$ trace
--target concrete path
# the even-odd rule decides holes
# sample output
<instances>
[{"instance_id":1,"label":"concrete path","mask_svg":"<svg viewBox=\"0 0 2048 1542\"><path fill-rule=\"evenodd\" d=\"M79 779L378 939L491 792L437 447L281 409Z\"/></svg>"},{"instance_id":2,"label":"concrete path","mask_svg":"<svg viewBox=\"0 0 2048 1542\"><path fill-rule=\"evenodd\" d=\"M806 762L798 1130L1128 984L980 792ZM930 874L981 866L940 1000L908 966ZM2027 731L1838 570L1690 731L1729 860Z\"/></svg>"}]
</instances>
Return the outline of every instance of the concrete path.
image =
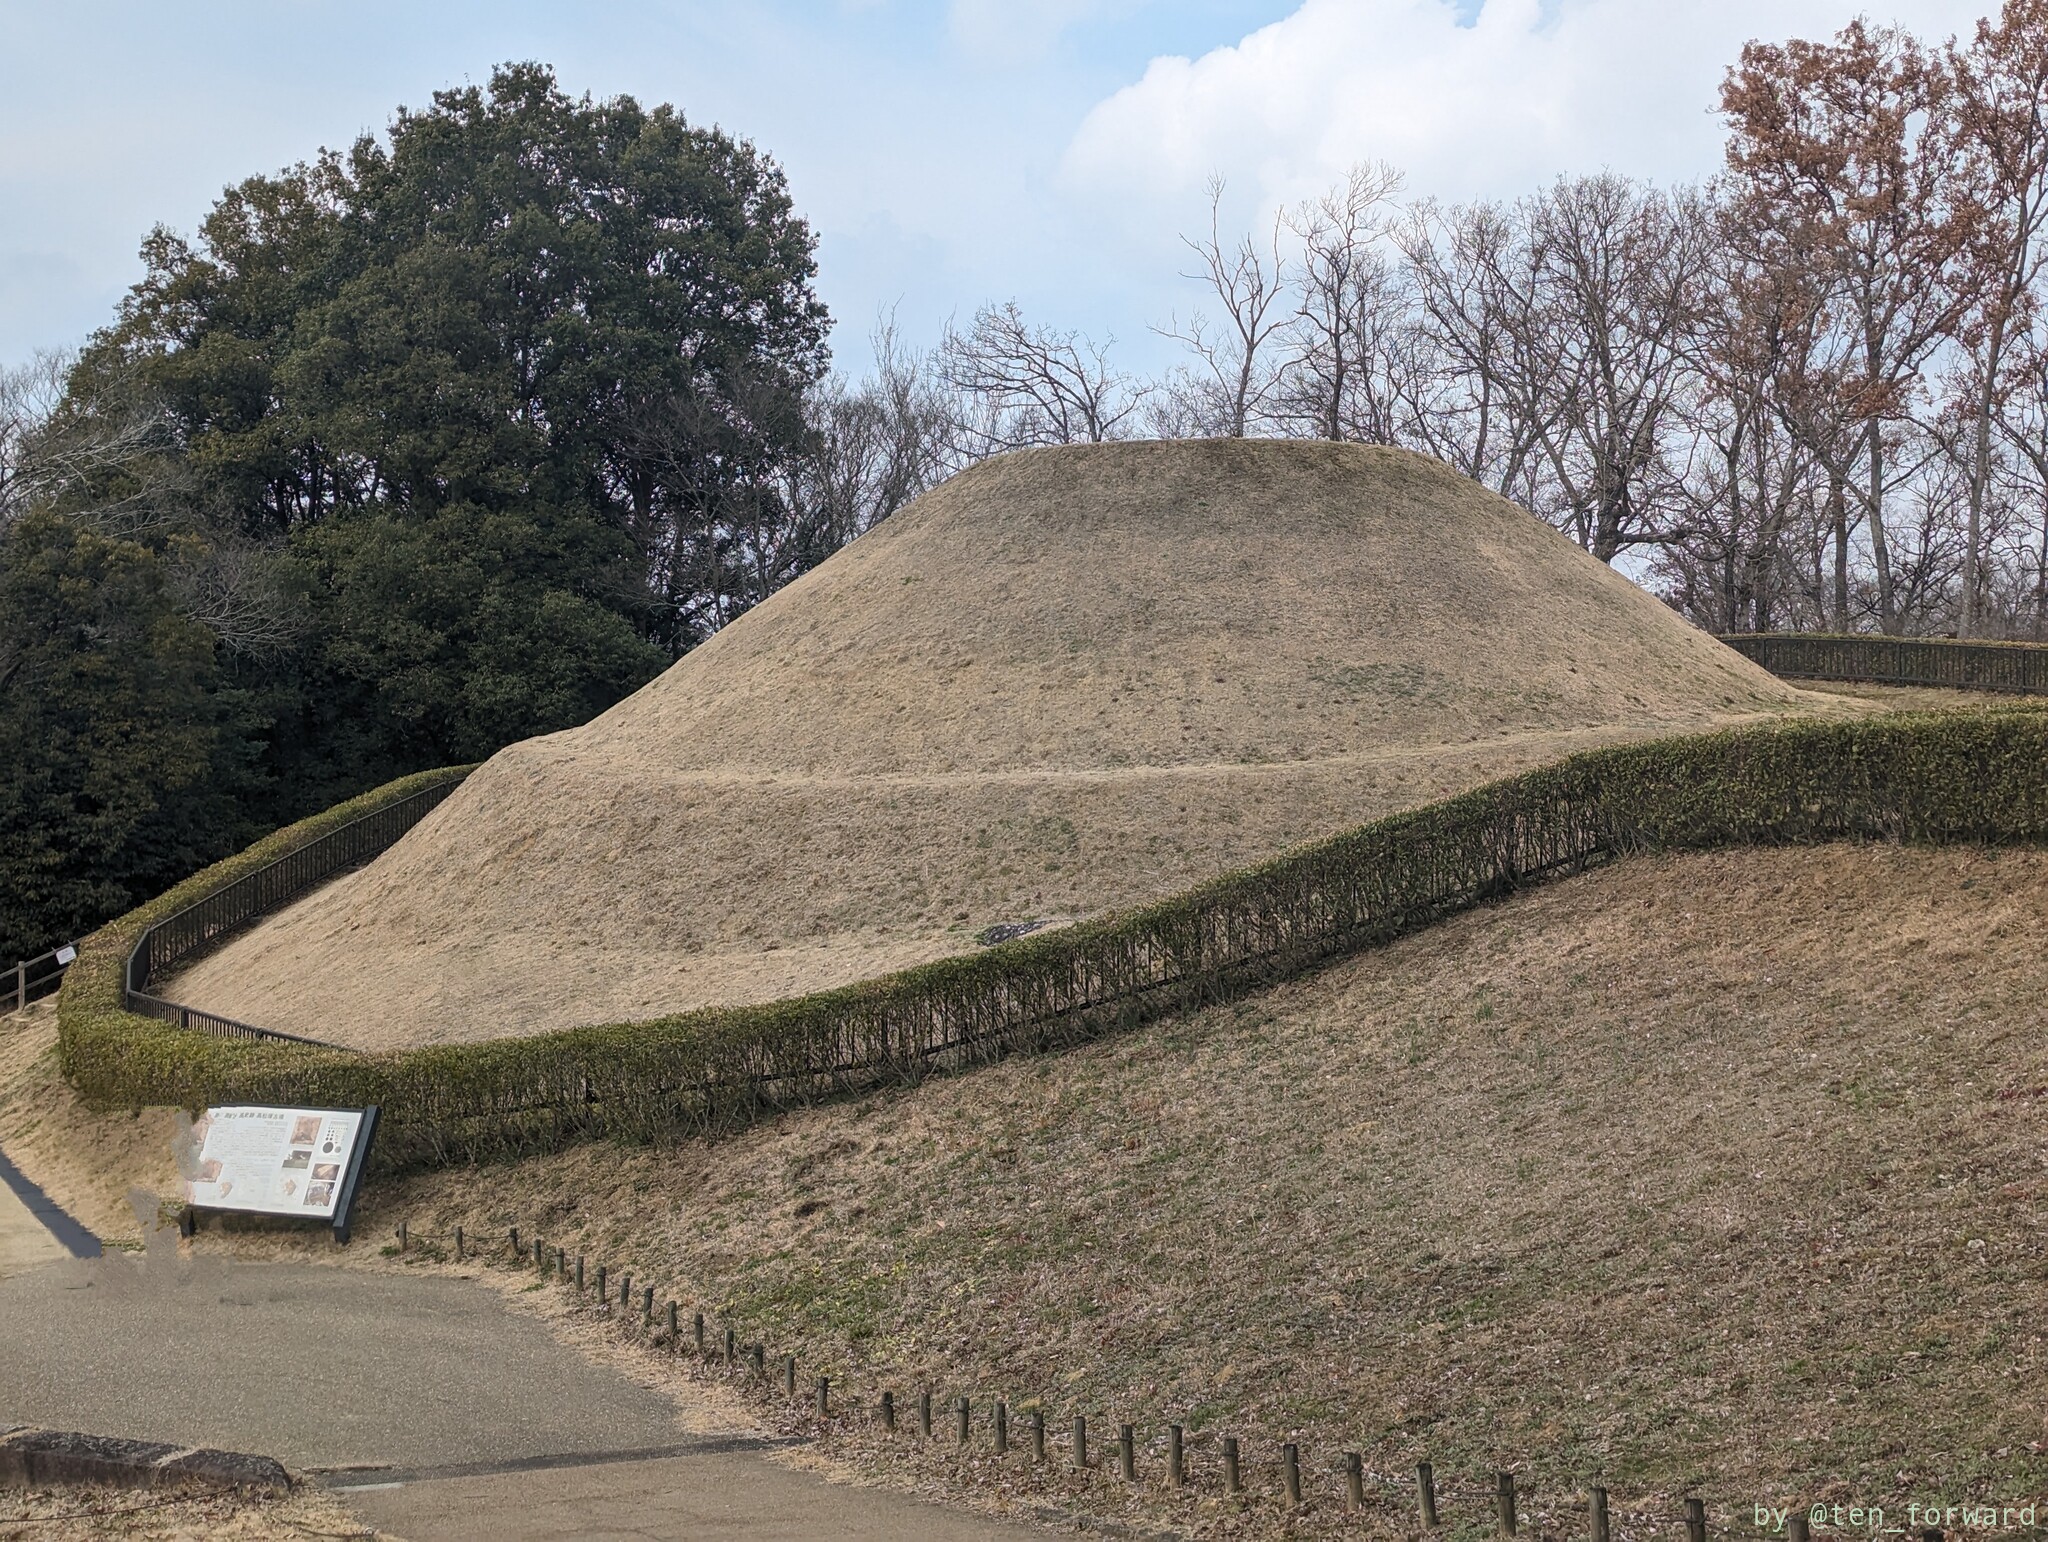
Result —
<instances>
[{"instance_id":1,"label":"concrete path","mask_svg":"<svg viewBox=\"0 0 2048 1542\"><path fill-rule=\"evenodd\" d=\"M678 1439L678 1424L666 1400L589 1364L534 1323L510 1314L482 1288L454 1279L408 1278L338 1268L109 1256L100 1260L62 1263L0 1282L0 1417L17 1422L263 1453L297 1468L366 1464L413 1466L506 1460L662 1445Z\"/></svg>"},{"instance_id":2,"label":"concrete path","mask_svg":"<svg viewBox=\"0 0 2048 1542\"><path fill-rule=\"evenodd\" d=\"M936 1542L1028 1542L1047 1533L930 1506L893 1492L836 1485L771 1463L755 1452L719 1448L709 1441L694 1451L666 1457L488 1474L412 1474L394 1488L342 1488L337 1495L371 1525L415 1542L461 1542L481 1536L496 1542L533 1542L568 1537L683 1542L712 1538L759 1542L823 1538L852 1542L894 1542L903 1538Z\"/></svg>"},{"instance_id":3,"label":"concrete path","mask_svg":"<svg viewBox=\"0 0 2048 1542\"><path fill-rule=\"evenodd\" d=\"M473 1283L312 1266L180 1260L166 1246L154 1256L58 1261L0 1281L0 1420L261 1453L300 1469L329 1469L328 1483L370 1523L417 1542L439 1538L638 1537L1018 1539L1043 1534L938 1509L892 1493L833 1485L769 1462L762 1442L691 1437L666 1399L586 1360Z\"/></svg>"}]
</instances>

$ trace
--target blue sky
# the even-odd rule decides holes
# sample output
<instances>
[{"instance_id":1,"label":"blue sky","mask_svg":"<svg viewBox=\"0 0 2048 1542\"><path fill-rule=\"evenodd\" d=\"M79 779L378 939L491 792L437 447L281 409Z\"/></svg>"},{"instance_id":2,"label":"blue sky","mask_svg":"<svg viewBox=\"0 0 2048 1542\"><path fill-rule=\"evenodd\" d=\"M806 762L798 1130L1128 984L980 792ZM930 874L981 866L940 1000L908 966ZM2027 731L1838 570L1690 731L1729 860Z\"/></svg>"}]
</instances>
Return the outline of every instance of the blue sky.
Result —
<instances>
[{"instance_id":1,"label":"blue sky","mask_svg":"<svg viewBox=\"0 0 2048 1542\"><path fill-rule=\"evenodd\" d=\"M1204 219L1207 176L1225 175L1232 216L1253 221L1326 185L1357 159L1384 159L1404 169L1410 196L1511 196L1558 174L1613 169L1666 181L1710 174L1719 154L1713 87L1746 36L1826 35L1862 9L1935 37L1967 29L1986 0L1905 0L1862 8L1846 0L917 0L586 0L582 3L257 0L0 0L0 363L77 341L104 320L138 271L137 242L155 222L189 231L224 185L346 142L442 86L480 80L505 59L545 59L570 91L665 101L753 140L786 166L798 205L820 234L820 288L836 319L840 362L858 369L877 310L893 306L906 336L921 343L983 299L1017 299L1034 318L1114 336L1126 365L1153 368L1172 354L1147 328L1195 300L1175 238Z\"/></svg>"}]
</instances>

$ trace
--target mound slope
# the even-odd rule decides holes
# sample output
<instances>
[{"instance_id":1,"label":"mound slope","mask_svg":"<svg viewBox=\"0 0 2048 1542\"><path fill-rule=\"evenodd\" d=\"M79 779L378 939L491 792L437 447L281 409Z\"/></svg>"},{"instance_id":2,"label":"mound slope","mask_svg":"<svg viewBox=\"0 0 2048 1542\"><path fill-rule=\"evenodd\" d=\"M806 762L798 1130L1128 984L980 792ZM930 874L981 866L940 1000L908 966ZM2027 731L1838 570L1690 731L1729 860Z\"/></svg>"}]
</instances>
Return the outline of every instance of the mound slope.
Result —
<instances>
[{"instance_id":1,"label":"mound slope","mask_svg":"<svg viewBox=\"0 0 2048 1542\"><path fill-rule=\"evenodd\" d=\"M483 1198L465 1173L432 1174L377 1197L385 1227L530 1224L835 1377L850 1402L892 1384L991 1399L1049 1396L1048 1420L1139 1421L1156 1475L1161 1422L1183 1418L1212 1494L1221 1432L1247 1436L1269 1496L1278 1439L1312 1452L1322 1514L1338 1510L1331 1453L1362 1450L1385 1535L1410 1527L1413 1462L1430 1458L1461 1500L1452 1523L1480 1523L1493 1470L1517 1467L1564 1534L1584 1536L1583 1485L1609 1483L1643 1535L1675 1533L1680 1492L1706 1495L1717 1535L1747 1527L1754 1502L2021 1502L2048 1491L2044 1227L2048 1222L2048 1050L2033 1029L2048 973L2038 942L2048 871L2043 851L1841 845L1639 858L1521 894L1256 996L1055 1056L1022 1057L895 1095L796 1112L727 1140L627 1155L598 1146L504 1168ZM1116 1506L1126 1491L1098 1481L1086 1492Z\"/></svg>"},{"instance_id":2,"label":"mound slope","mask_svg":"<svg viewBox=\"0 0 2048 1542\"><path fill-rule=\"evenodd\" d=\"M381 860L304 901L190 971L179 993L229 1015L370 1047L506 1035L817 988L963 950L992 922L1063 920L1147 899L1317 835L1596 743L1809 707L1813 703L1707 637L1526 513L1430 459L1386 448L1213 440L1026 451L976 466L917 501L586 726L508 748Z\"/></svg>"}]
</instances>

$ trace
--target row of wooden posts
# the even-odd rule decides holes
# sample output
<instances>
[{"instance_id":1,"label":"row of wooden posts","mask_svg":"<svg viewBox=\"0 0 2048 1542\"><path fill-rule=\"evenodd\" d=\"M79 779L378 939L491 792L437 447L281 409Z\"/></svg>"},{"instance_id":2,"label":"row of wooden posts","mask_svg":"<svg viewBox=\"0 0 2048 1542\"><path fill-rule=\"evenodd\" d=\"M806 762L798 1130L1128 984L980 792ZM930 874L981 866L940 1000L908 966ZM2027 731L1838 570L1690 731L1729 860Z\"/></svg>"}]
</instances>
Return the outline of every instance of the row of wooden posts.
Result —
<instances>
[{"instance_id":1,"label":"row of wooden posts","mask_svg":"<svg viewBox=\"0 0 2048 1542\"><path fill-rule=\"evenodd\" d=\"M622 1272L615 1283L603 1263L587 1276L585 1256L547 1247L539 1237L524 1246L517 1227L509 1228L505 1246L474 1248L459 1225L452 1237L455 1259L528 1261L539 1272L583 1293L593 1290L602 1309L630 1313L636 1304L632 1275ZM733 1327L724 1328L722 1345L708 1339L705 1314L695 1312L688 1326L699 1357L721 1360L728 1370L745 1364L762 1384L770 1379L764 1343L741 1344ZM1280 1495L1291 1509L1305 1503L1299 1445L1290 1441L1280 1446ZM1415 1503L1424 1529L1439 1527L1439 1492L1431 1463L1423 1461L1415 1469ZM1192 1486L1182 1424L1168 1423L1165 1483L1174 1490ZM1493 1495L1497 1530L1503 1538L1518 1534L1515 1474L1499 1472ZM1222 1490L1228 1496L1245 1496L1243 1448L1237 1436L1220 1437ZM1361 1510L1366 1502L1363 1455L1346 1451L1343 1461L1346 1509ZM1607 1489L1595 1486L1588 1491L1587 1516L1591 1542L1611 1542ZM1138 1482L1135 1425L1118 1425L1115 1461L1124 1482ZM1033 1407L1025 1417L1024 1442L1035 1464L1048 1461L1048 1440L1044 1410ZM993 1449L1000 1456L1013 1450L1008 1403L997 1399L989 1415ZM1072 1463L1079 1471L1091 1467L1086 1416L1075 1414L1070 1433ZM1707 1524L1703 1500L1685 1500L1687 1542L1708 1542ZM885 1432L898 1432L900 1411L894 1390L881 1390L874 1411ZM971 1400L962 1396L952 1404L953 1432L957 1445L966 1446L971 1438ZM661 1317L671 1351L684 1343L680 1306L668 1300ZM925 1390L917 1398L916 1429L924 1439L934 1438L934 1397ZM822 1423L833 1417L831 1378L819 1375L814 1388L814 1412ZM651 1331L657 1324L654 1287L642 1284L637 1298L641 1327ZM798 1361L783 1355L778 1368L784 1396L794 1400L798 1390ZM1809 1542L1808 1516L1798 1512L1786 1517L1786 1542ZM403 1222L396 1230L399 1252L407 1252L413 1239Z\"/></svg>"}]
</instances>

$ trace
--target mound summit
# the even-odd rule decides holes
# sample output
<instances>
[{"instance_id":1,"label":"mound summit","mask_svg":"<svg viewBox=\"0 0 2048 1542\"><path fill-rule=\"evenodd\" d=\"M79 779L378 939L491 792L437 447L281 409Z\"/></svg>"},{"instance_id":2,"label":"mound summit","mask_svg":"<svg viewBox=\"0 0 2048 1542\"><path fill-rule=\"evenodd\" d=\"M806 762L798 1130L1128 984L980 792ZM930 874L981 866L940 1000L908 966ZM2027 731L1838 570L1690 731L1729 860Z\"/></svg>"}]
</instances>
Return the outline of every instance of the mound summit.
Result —
<instances>
[{"instance_id":1,"label":"mound summit","mask_svg":"<svg viewBox=\"0 0 2048 1542\"><path fill-rule=\"evenodd\" d=\"M917 500L586 726L508 747L380 860L299 902L188 971L176 994L229 1016L368 1048L495 1037L796 993L967 950L990 924L1066 920L1156 897L1301 842L1593 744L1808 708L1811 701L1723 647L1533 517L1434 460L1391 449L1297 441L1135 442L1019 452L977 465Z\"/></svg>"}]
</instances>

